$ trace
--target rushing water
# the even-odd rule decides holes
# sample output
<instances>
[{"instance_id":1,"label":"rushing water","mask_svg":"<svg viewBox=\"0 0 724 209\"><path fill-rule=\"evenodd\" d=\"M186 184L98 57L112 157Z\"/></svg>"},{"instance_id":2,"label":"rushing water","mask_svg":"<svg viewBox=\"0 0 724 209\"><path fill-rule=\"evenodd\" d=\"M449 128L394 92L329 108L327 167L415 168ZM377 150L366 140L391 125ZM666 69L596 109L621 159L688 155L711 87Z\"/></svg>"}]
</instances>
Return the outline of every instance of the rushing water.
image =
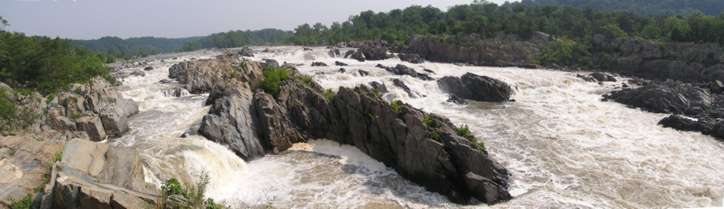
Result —
<instances>
[{"instance_id":1,"label":"rushing water","mask_svg":"<svg viewBox=\"0 0 724 209\"><path fill-rule=\"evenodd\" d=\"M601 102L601 95L620 87L620 83L600 84L585 82L568 72L511 68L474 67L438 63L404 64L417 70L428 69L435 72L431 77L458 76L468 72L500 79L514 86L516 101L502 104L476 103L457 105L446 102L448 95L440 91L435 81L424 81L406 76L395 76L373 66L377 64L392 66L402 62L397 59L364 62L329 56L326 48L276 47L257 47L256 60L269 58L300 65L300 72L313 76L325 88L351 87L377 81L384 83L391 92L383 96L389 99L398 99L429 112L445 116L457 124L467 124L475 134L484 141L490 154L510 171L513 200L492 206L496 208L646 208L724 206L724 143L698 133L677 131L655 125L665 115L649 113L611 102ZM213 56L215 51L176 55L181 59L151 62L156 69L144 76L125 79L123 93L141 104L141 113L131 119L131 133L115 142L120 146L135 146L142 152L148 182L159 185L162 179L176 177L191 182L204 171L212 178L208 196L236 207L251 205L269 205L279 208L453 208L461 206L450 203L442 196L425 190L402 178L393 171L354 148L323 140L297 145L291 151L246 163L222 146L209 142L198 136L183 139L178 136L201 119L208 109L202 105L207 95L190 95L178 98L166 96L162 93L176 84L160 84L159 80L167 78L169 66L178 61ZM419 96L412 98L391 83L395 77L402 80ZM350 64L342 74L333 61L340 61ZM330 67L310 67L312 61L326 62ZM370 76L361 76L356 72L361 69L370 72Z\"/></svg>"}]
</instances>

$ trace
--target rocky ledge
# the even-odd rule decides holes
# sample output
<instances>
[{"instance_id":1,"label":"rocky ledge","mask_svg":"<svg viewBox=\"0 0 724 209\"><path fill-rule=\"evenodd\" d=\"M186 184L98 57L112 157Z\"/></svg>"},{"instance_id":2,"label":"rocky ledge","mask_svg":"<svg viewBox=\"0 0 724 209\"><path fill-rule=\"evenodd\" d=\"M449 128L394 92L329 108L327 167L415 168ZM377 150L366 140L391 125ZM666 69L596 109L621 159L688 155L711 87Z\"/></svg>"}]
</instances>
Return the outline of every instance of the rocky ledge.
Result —
<instances>
[{"instance_id":1,"label":"rocky ledge","mask_svg":"<svg viewBox=\"0 0 724 209\"><path fill-rule=\"evenodd\" d=\"M199 132L211 140L227 145L244 159L253 159L269 153L278 153L287 150L292 144L312 139L324 138L355 146L372 157L395 169L404 177L432 191L441 193L457 203L472 203L474 199L490 204L509 200L507 170L491 159L481 142L470 136L459 136L456 132L457 128L448 120L434 115L425 113L408 105L397 102L390 104L366 87L342 88L335 94L301 75L295 69L287 69L290 77L280 82L278 92L266 92L257 88L263 80L261 65L253 62L236 62L225 59L239 60L231 57L212 59L186 63L173 67L172 76L187 84L194 79L195 83L208 84L215 83L216 87L208 89L212 92L208 102L213 106Z\"/></svg>"},{"instance_id":2,"label":"rocky ledge","mask_svg":"<svg viewBox=\"0 0 724 209\"><path fill-rule=\"evenodd\" d=\"M513 93L513 89L505 82L485 76L481 76L470 73L467 73L459 78L457 77L447 76L440 79L437 82L442 90L452 94L454 97L479 101L496 102L500 102L509 101L511 96Z\"/></svg>"},{"instance_id":3,"label":"rocky ledge","mask_svg":"<svg viewBox=\"0 0 724 209\"><path fill-rule=\"evenodd\" d=\"M714 136L720 139L724 139L724 123L721 122L724 117L724 97L720 94L713 94L708 90L702 87L691 84L675 81L666 81L664 82L651 82L644 86L637 88L628 88L613 92L604 96L604 100L612 100L633 107L640 108L647 111L659 113L668 113L672 115L661 120L659 124L665 127L669 127L685 131L695 131Z\"/></svg>"}]
</instances>

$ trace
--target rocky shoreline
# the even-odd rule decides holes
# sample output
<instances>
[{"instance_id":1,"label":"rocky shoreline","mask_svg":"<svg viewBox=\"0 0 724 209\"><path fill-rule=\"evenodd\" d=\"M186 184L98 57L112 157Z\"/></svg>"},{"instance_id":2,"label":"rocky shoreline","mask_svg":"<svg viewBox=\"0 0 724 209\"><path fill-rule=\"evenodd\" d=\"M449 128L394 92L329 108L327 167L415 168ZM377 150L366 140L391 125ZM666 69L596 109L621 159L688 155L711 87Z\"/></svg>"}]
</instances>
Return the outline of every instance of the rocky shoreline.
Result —
<instances>
[{"instance_id":1,"label":"rocky shoreline","mask_svg":"<svg viewBox=\"0 0 724 209\"><path fill-rule=\"evenodd\" d=\"M473 198L491 204L511 199L507 190L508 172L490 158L482 147L456 133L456 127L443 118L425 113L406 104L389 104L365 86L352 89L342 88L334 95L327 93L314 81L306 79L294 69L287 65L290 77L281 83L280 92L276 97L254 88L260 83L265 69L261 64L250 62L234 63L228 60L238 60L233 56L221 56L215 59L183 63L173 67L181 75L199 75L192 79L207 81L222 79L222 82L197 82L180 79L180 83L215 83L208 102L213 108L204 119L199 132L210 140L227 145L242 158L249 160L257 158L269 153L277 153L287 150L292 144L310 139L324 138L355 146L372 157L395 169L403 176L433 191L446 195L455 203L471 203ZM235 63L243 67L234 68Z\"/></svg>"}]
</instances>

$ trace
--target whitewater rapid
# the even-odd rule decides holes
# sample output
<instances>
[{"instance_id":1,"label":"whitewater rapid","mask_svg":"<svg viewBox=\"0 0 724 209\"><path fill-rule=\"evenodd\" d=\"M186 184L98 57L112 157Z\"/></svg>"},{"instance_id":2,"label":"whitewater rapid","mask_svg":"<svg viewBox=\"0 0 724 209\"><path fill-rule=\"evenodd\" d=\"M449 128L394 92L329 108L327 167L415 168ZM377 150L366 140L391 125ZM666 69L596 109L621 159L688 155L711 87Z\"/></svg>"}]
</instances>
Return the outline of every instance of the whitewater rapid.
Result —
<instances>
[{"instance_id":1,"label":"whitewater rapid","mask_svg":"<svg viewBox=\"0 0 724 209\"><path fill-rule=\"evenodd\" d=\"M395 59L362 62L330 56L327 48L317 47L306 50L300 47L255 47L256 55L252 60L275 59L281 63L300 64L298 70L311 76L325 88L352 87L375 81L385 83L390 92L382 96L389 100L397 99L426 111L448 117L455 124L467 124L476 136L484 141L490 154L511 172L512 201L491 206L495 208L654 208L724 206L724 144L708 136L691 132L681 132L655 125L665 115L644 112L615 103L601 101L601 95L620 87L620 82L602 84L585 82L569 72L512 68L476 67L437 63L411 64ZM212 178L207 196L235 207L244 207L258 205L280 208L457 208L463 206L452 204L439 194L429 192L402 178L392 170L365 155L355 148L325 140L317 140L295 145L291 151L246 163L223 146L210 142L199 136L179 137L188 128L198 123L208 110L203 104L208 95L188 95L178 98L162 93L178 84L160 84L160 80L167 79L168 69L172 64L194 58L207 58L221 53L215 50L150 58L150 64L156 68L143 77L130 77L124 80L122 90L124 95L140 103L141 113L130 120L131 133L113 142L119 146L132 146L141 151L144 162L147 182L158 185L165 179L175 177L191 183L203 171ZM473 102L466 105L447 103L448 95L440 91L435 81L424 81L407 76L392 75L374 65L394 66L401 63L421 71L426 68L435 72L431 77L458 76L468 72L500 79L512 85L515 89L514 102L498 104ZM392 79L401 79L418 95L414 98L392 84ZM310 67L311 62L326 62L329 67ZM347 63L344 67L334 66L335 60ZM369 71L369 76L361 76L357 70ZM474 205L467 208L487 207L483 205Z\"/></svg>"}]
</instances>

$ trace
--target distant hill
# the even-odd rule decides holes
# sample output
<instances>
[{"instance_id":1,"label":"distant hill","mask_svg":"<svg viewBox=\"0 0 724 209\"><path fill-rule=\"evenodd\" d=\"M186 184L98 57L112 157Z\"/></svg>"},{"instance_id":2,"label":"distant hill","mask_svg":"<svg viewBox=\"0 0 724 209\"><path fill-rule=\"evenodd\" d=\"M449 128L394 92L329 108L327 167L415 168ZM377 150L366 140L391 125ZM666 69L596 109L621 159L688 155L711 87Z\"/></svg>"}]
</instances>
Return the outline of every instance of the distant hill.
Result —
<instances>
[{"instance_id":1,"label":"distant hill","mask_svg":"<svg viewBox=\"0 0 724 209\"><path fill-rule=\"evenodd\" d=\"M597 10L603 10L624 11L647 15L665 15L690 13L699 11L705 13L703 14L718 16L724 11L724 0L522 0L522 4L535 5L564 5Z\"/></svg>"},{"instance_id":2,"label":"distant hill","mask_svg":"<svg viewBox=\"0 0 724 209\"><path fill-rule=\"evenodd\" d=\"M118 57L148 56L147 55L177 51L190 42L201 39L201 37L181 38L167 38L147 37L143 37L123 39L116 37L103 37L103 38L92 40L72 40L72 43L77 46L89 49L96 52Z\"/></svg>"},{"instance_id":3,"label":"distant hill","mask_svg":"<svg viewBox=\"0 0 724 209\"><path fill-rule=\"evenodd\" d=\"M103 37L99 39L89 40L70 40L74 45L113 57L127 58L141 56L145 56L162 53L212 48L227 48L238 47L248 45L258 45L287 43L294 34L292 32L276 29L263 29L261 30L231 31L227 32L217 33L206 36L183 38L171 38L143 37L123 39L118 37Z\"/></svg>"},{"instance_id":4,"label":"distant hill","mask_svg":"<svg viewBox=\"0 0 724 209\"><path fill-rule=\"evenodd\" d=\"M238 47L248 45L270 45L286 43L294 36L294 32L275 29L264 29L260 30L232 31L214 34L197 39L187 43L182 49L187 51L191 50L209 48L227 48Z\"/></svg>"}]
</instances>

